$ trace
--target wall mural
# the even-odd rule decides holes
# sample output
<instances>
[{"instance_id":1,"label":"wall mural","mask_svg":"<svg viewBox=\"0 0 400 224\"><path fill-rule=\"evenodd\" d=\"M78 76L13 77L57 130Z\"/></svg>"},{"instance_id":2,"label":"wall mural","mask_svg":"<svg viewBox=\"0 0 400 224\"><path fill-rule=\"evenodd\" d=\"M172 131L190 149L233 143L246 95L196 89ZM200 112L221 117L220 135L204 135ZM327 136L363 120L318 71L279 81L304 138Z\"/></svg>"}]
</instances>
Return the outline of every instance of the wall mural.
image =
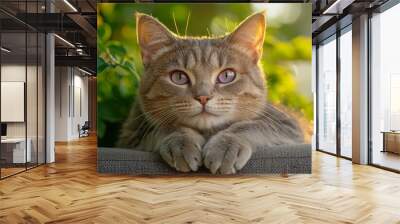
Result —
<instances>
[{"instance_id":1,"label":"wall mural","mask_svg":"<svg viewBox=\"0 0 400 224\"><path fill-rule=\"evenodd\" d=\"M311 151L310 142L313 124L313 96L311 92L311 22L311 4L303 4L119 4L105 3L98 5L98 167L99 172L138 174L176 174L192 172L212 174L261 173L311 173Z\"/></svg>"}]
</instances>

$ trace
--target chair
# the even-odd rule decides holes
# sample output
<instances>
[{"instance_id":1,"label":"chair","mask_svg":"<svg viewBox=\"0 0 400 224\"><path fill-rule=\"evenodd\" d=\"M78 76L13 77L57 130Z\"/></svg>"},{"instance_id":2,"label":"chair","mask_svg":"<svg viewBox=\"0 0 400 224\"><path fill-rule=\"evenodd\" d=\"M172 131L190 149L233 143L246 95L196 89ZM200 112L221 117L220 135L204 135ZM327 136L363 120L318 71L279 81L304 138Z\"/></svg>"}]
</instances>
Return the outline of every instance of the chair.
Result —
<instances>
[{"instance_id":1,"label":"chair","mask_svg":"<svg viewBox=\"0 0 400 224\"><path fill-rule=\"evenodd\" d=\"M79 123L78 126L78 128L79 138L84 137L90 136L89 135L90 125L89 121L85 121L85 123L80 127Z\"/></svg>"}]
</instances>

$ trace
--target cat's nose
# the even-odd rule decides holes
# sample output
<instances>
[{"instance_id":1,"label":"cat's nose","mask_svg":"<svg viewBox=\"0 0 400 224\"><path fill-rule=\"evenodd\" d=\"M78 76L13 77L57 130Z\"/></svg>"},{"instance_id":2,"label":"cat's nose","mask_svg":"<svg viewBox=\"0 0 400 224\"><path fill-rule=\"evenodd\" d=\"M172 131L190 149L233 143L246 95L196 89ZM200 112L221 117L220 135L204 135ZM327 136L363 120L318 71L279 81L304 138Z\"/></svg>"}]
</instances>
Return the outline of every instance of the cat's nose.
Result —
<instances>
[{"instance_id":1,"label":"cat's nose","mask_svg":"<svg viewBox=\"0 0 400 224\"><path fill-rule=\"evenodd\" d=\"M211 99L211 96L198 96L194 98L201 103L203 105L204 105L208 102L207 101Z\"/></svg>"}]
</instances>

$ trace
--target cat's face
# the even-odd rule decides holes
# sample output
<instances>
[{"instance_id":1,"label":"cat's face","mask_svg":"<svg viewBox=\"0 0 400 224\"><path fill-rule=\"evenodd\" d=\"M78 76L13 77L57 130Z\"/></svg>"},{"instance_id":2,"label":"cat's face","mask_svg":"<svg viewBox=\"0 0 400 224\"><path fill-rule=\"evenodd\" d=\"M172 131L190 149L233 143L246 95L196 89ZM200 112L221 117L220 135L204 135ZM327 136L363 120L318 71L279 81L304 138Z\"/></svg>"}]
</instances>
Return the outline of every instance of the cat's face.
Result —
<instances>
[{"instance_id":1,"label":"cat's face","mask_svg":"<svg viewBox=\"0 0 400 224\"><path fill-rule=\"evenodd\" d=\"M152 121L160 125L185 125L199 130L212 129L224 124L252 118L259 115L265 103L265 86L263 73L257 63L261 55L265 29L265 17L262 12L251 16L239 25L237 29L227 36L215 38L201 37L178 37L152 17L144 14L137 14L138 38L145 70L140 85L140 100L143 110Z\"/></svg>"}]
</instances>

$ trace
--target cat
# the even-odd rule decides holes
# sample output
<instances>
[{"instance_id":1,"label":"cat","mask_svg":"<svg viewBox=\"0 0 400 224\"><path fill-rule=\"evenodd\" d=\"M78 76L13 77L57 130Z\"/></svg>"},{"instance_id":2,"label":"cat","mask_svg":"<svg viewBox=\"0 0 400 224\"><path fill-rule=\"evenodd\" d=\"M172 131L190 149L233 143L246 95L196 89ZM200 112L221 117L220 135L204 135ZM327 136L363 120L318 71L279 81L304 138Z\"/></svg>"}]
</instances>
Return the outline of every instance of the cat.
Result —
<instances>
[{"instance_id":1,"label":"cat","mask_svg":"<svg viewBox=\"0 0 400 224\"><path fill-rule=\"evenodd\" d=\"M144 70L140 83L138 96L127 119L123 125L117 145L123 147L158 152L167 164L179 171L184 172L197 171L203 164L212 173L233 174L242 169L255 151L270 146L285 144L303 143L303 134L296 120L267 102L265 77L259 63L262 52L266 23L265 12L259 12L248 17L230 34L219 37L184 37L174 34L155 18L145 14L137 13L137 34Z\"/></svg>"}]
</instances>

